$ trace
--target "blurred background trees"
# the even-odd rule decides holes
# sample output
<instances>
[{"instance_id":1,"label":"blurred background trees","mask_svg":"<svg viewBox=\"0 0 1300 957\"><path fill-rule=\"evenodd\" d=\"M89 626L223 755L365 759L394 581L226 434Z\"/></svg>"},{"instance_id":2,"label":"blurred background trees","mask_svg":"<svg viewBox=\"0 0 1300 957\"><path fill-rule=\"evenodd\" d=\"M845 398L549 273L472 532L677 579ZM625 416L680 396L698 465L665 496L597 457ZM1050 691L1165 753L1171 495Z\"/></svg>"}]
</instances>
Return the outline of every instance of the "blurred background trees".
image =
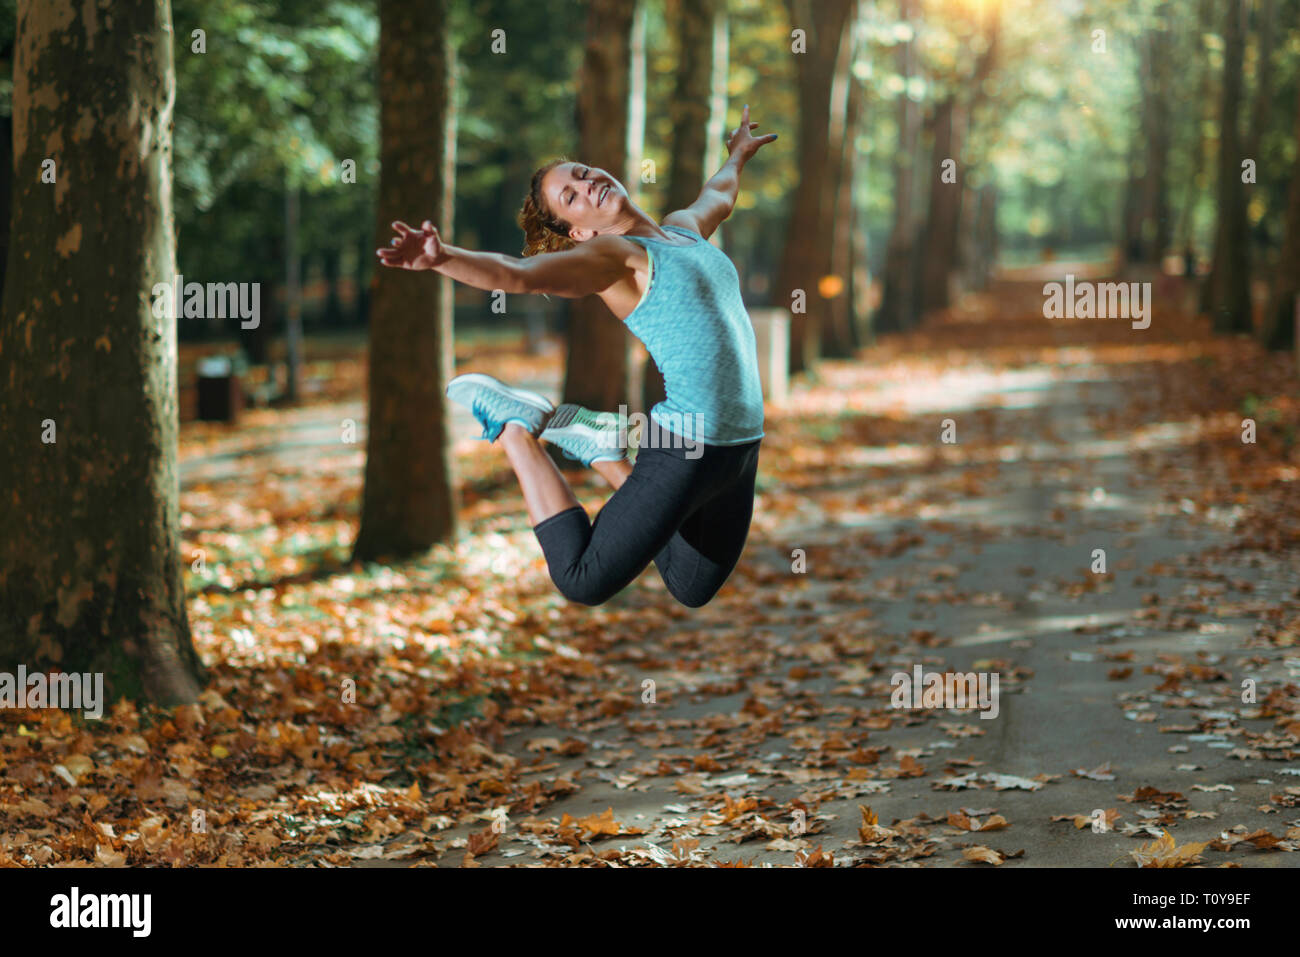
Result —
<instances>
[{"instance_id":1,"label":"blurred background trees","mask_svg":"<svg viewBox=\"0 0 1300 957\"><path fill-rule=\"evenodd\" d=\"M791 289L803 289L806 312L796 313L791 368L811 368L819 354L845 356L876 333L909 328L926 310L946 307L955 291L979 287L995 262L1029 262L1041 256L1109 258L1143 268L1189 258L1203 274L1203 305L1225 331L1254 329L1279 269L1294 154L1300 0L1090 0L1086 3L1032 3L1027 0L640 0L598 0L546 5L509 0L467 0L452 4L452 43L460 67L456 242L515 254L521 242L513 217L533 169L552 157L598 152L597 138L640 147L652 173L609 154L656 216L684 203L722 157L716 141L748 101L765 128L786 134L747 176L742 206L723 233L752 302L791 305ZM194 29L206 32L206 52L177 56L176 201L180 267L184 274L261 280L268 322L242 335L250 361L281 363L267 393L292 397L299 386L289 319L300 314L312 337L343 335L364 325L373 273L369 228L378 178L377 5L369 0L175 0L177 47L189 47ZM456 290L457 321L499 329L571 324L576 333L566 396L600 403L631 395L641 375L588 304L514 300L504 316L489 312L487 296ZM180 330L184 340L228 336L226 327L191 322ZM641 23L645 82L635 86L632 31ZM655 400L659 392L651 369L632 406ZM1271 342L1292 342L1288 323L1269 322ZM584 132L579 105L585 96L600 115ZM285 224L297 209L297 242L291 245ZM1240 181L1245 159L1253 159L1255 182ZM341 181L344 160L355 164L355 183ZM613 31L589 46L591 30Z\"/></svg>"}]
</instances>

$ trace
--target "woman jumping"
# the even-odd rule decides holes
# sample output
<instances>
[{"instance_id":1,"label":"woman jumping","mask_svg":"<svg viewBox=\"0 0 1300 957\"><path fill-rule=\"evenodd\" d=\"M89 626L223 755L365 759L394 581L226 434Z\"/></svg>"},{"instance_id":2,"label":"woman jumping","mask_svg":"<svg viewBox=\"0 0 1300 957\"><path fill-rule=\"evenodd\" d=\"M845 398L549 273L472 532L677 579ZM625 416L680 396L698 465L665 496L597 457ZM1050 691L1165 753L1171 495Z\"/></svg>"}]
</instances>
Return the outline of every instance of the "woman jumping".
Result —
<instances>
[{"instance_id":1,"label":"woman jumping","mask_svg":"<svg viewBox=\"0 0 1300 957\"><path fill-rule=\"evenodd\" d=\"M663 374L666 398L652 409L634 465L628 462L618 416L567 404L556 409L544 397L475 372L455 377L448 385L447 396L469 407L483 428L483 437L502 446L520 482L531 522L558 590L570 600L598 606L631 583L653 559L670 593L685 606L699 607L711 600L729 576L742 552L751 520L764 415L753 331L741 295L738 273L727 256L706 240L734 209L743 165L776 134L754 137L747 105L739 127L728 137L729 158L689 208L669 213L661 226L632 202L624 186L605 170L558 159L536 171L518 219L526 235L525 259L462 249L444 242L428 220L417 230L397 221L391 247L376 251L384 266L434 271L479 289L580 298L595 293L644 345ZM597 471L616 490L592 523L542 444L543 440Z\"/></svg>"}]
</instances>

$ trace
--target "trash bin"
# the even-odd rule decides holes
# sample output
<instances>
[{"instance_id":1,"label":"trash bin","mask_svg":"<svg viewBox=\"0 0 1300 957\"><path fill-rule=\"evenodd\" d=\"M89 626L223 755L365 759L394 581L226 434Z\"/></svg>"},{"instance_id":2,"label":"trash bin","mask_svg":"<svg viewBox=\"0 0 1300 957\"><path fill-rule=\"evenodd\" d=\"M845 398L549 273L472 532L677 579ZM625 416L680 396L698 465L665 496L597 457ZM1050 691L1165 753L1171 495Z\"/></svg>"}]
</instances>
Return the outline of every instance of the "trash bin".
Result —
<instances>
[{"instance_id":1,"label":"trash bin","mask_svg":"<svg viewBox=\"0 0 1300 957\"><path fill-rule=\"evenodd\" d=\"M782 308L759 308L750 310L750 316L755 334L761 384L764 398L773 403L785 402L788 392L790 317L789 310Z\"/></svg>"},{"instance_id":2,"label":"trash bin","mask_svg":"<svg viewBox=\"0 0 1300 957\"><path fill-rule=\"evenodd\" d=\"M199 360L197 364L197 389L198 405L197 416L199 420L232 423L237 421L243 405L243 398L240 378L234 362L227 356L209 356Z\"/></svg>"}]
</instances>

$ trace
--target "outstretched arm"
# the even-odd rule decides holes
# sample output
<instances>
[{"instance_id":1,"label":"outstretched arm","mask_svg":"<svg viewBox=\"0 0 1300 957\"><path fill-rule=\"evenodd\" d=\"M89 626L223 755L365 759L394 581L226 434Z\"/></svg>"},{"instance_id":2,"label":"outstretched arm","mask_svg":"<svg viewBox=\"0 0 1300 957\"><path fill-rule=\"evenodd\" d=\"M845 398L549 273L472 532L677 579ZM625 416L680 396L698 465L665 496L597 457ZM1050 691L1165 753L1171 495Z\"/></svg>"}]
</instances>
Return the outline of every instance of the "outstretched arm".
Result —
<instances>
[{"instance_id":1,"label":"outstretched arm","mask_svg":"<svg viewBox=\"0 0 1300 957\"><path fill-rule=\"evenodd\" d=\"M739 175L745 163L764 145L775 140L777 133L754 137L751 133L759 124L749 122L749 109L747 105L743 108L740 126L732 133L728 141L729 157L722 167L704 186L699 196L689 208L670 213L663 221L663 225L675 225L695 231L707 239L734 209L739 189Z\"/></svg>"},{"instance_id":2,"label":"outstretched arm","mask_svg":"<svg viewBox=\"0 0 1300 957\"><path fill-rule=\"evenodd\" d=\"M577 298L602 292L632 274L626 243L613 236L593 238L568 251L541 254L526 259L500 254L463 249L443 242L436 229L427 219L418 231L399 221L392 224L397 235L392 246L376 250L381 262L387 266L412 270L433 270L475 288L491 291L500 289L508 293L535 293Z\"/></svg>"}]
</instances>

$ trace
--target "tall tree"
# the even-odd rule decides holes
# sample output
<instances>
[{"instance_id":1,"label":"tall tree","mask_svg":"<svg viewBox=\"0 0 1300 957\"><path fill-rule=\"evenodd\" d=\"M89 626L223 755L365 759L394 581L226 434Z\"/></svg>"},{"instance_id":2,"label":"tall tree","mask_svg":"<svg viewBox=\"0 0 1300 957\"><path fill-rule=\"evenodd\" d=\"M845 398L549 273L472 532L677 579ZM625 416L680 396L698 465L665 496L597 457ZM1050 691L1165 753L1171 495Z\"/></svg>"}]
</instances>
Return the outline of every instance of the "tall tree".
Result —
<instances>
[{"instance_id":1,"label":"tall tree","mask_svg":"<svg viewBox=\"0 0 1300 957\"><path fill-rule=\"evenodd\" d=\"M713 89L715 78L714 54L718 29L726 30L725 0L668 0L666 20L677 25L677 71L673 97L669 104L671 127L669 179L663 211L668 212L686 208L697 198L704 182L713 171L707 168L708 159L718 143L709 141L708 132L715 125L713 113L718 105ZM647 410L664 398L664 379L651 357L646 359L641 402Z\"/></svg>"},{"instance_id":2,"label":"tall tree","mask_svg":"<svg viewBox=\"0 0 1300 957\"><path fill-rule=\"evenodd\" d=\"M1169 94L1171 64L1169 26L1166 16L1167 11L1162 4L1153 23L1148 25L1137 40L1141 98L1138 127L1130 148L1130 175L1125 195L1124 235L1121 248L1125 261L1136 264L1156 264L1168 250L1172 233L1168 191L1168 165L1171 136L1171 117Z\"/></svg>"},{"instance_id":3,"label":"tall tree","mask_svg":"<svg viewBox=\"0 0 1300 957\"><path fill-rule=\"evenodd\" d=\"M1194 266L1192 258L1196 228L1196 206L1203 174L1208 162L1208 138L1204 132L1210 125L1212 71L1205 47L1213 19L1211 0L1199 0L1195 16L1184 30L1191 35L1191 47L1196 56L1191 58L1197 75L1197 82L1190 110L1190 119L1192 164L1186 179L1174 240L1178 247L1188 260L1187 266Z\"/></svg>"},{"instance_id":4,"label":"tall tree","mask_svg":"<svg viewBox=\"0 0 1300 957\"><path fill-rule=\"evenodd\" d=\"M976 27L976 34L982 34L982 46L969 76L950 76L946 78L947 91L936 103L931 114L932 144L929 178L929 200L925 223L918 246L917 271L919 284L914 296L920 313L946 308L950 303L951 280L959 261L959 232L968 182L968 172L964 154L970 126L982 99L984 86L996 62L1000 29L1000 7L993 6L983 12L986 22Z\"/></svg>"},{"instance_id":5,"label":"tall tree","mask_svg":"<svg viewBox=\"0 0 1300 957\"><path fill-rule=\"evenodd\" d=\"M353 554L360 559L413 555L456 535L457 499L450 447L449 418L443 391L453 371L452 284L443 276L415 276L396 271L379 272L370 304L369 361L369 408L366 469L360 528ZM390 240L393 220L431 220L444 235L452 235L456 130L454 65L449 29L449 0L381 0L379 58L381 94L381 169L375 234L381 246Z\"/></svg>"},{"instance_id":6,"label":"tall tree","mask_svg":"<svg viewBox=\"0 0 1300 957\"><path fill-rule=\"evenodd\" d=\"M1243 143L1238 112L1242 97L1243 79L1245 0L1222 0L1224 61L1219 123L1220 130L1218 176L1217 215L1212 266L1204 288L1201 310L1211 316L1214 329L1222 333L1252 331L1252 312L1249 288L1250 268L1246 189L1242 179Z\"/></svg>"},{"instance_id":7,"label":"tall tree","mask_svg":"<svg viewBox=\"0 0 1300 957\"><path fill-rule=\"evenodd\" d=\"M584 57L578 81L577 119L580 161L606 170L632 188L639 171L630 168L628 152L629 101L631 90L631 41L638 0L589 0ZM630 335L599 298L592 295L572 302L569 312L566 367L563 401L612 412L630 401Z\"/></svg>"},{"instance_id":8,"label":"tall tree","mask_svg":"<svg viewBox=\"0 0 1300 957\"><path fill-rule=\"evenodd\" d=\"M0 668L103 673L109 695L176 703L194 700L205 675L190 638L182 579L176 458L177 432L176 324L168 294L154 288L177 278L171 200L172 105L175 98L170 0L118 0L109 18L94 5L65 0L21 0L18 6L13 101L14 177L13 220L0 340L0 489Z\"/></svg>"},{"instance_id":9,"label":"tall tree","mask_svg":"<svg viewBox=\"0 0 1300 957\"><path fill-rule=\"evenodd\" d=\"M1275 22L1276 5L1274 0L1258 0L1256 30L1256 74L1255 90L1245 145L1246 156L1258 159L1264 131L1268 124L1273 100L1273 69L1272 58L1277 29Z\"/></svg>"},{"instance_id":10,"label":"tall tree","mask_svg":"<svg viewBox=\"0 0 1300 957\"><path fill-rule=\"evenodd\" d=\"M917 272L919 279L915 300L920 313L946 308L950 298L950 278L955 264L962 195L965 181L965 169L960 161L961 121L964 116L955 93L950 93L936 103L929 118L933 144L927 173L929 180L929 196L926 218L919 245Z\"/></svg>"},{"instance_id":11,"label":"tall tree","mask_svg":"<svg viewBox=\"0 0 1300 957\"><path fill-rule=\"evenodd\" d=\"M1260 336L1265 346L1271 349L1291 349L1297 347L1296 315L1300 296L1300 99L1296 107L1295 131L1296 151L1289 188L1283 244L1268 302L1261 324Z\"/></svg>"},{"instance_id":12,"label":"tall tree","mask_svg":"<svg viewBox=\"0 0 1300 957\"><path fill-rule=\"evenodd\" d=\"M856 143L859 126L863 116L861 85L852 70L857 51L858 22L862 5L854 0L836 68L832 92L831 148L826 159L824 183L827 191L822 204L831 211L829 240L824 247L823 280L820 291L826 300L825 323L821 338L822 353L829 358L852 357L857 340L853 324L854 309L853 262L855 254L866 257L866 250L854 250L855 192L855 174L858 164Z\"/></svg>"},{"instance_id":13,"label":"tall tree","mask_svg":"<svg viewBox=\"0 0 1300 957\"><path fill-rule=\"evenodd\" d=\"M836 155L837 144L832 144L832 89L850 18L853 0L787 0L798 79L798 184L793 192L787 237L774 292L776 304L788 307L801 300L804 309L794 309L790 331L789 372L796 373L811 369L820 351L820 335L827 309L819 288L832 239L833 193L826 189L824 174L829 156Z\"/></svg>"},{"instance_id":14,"label":"tall tree","mask_svg":"<svg viewBox=\"0 0 1300 957\"><path fill-rule=\"evenodd\" d=\"M885 255L881 303L873 324L876 332L899 332L909 325L914 317L913 299L914 287L913 255L916 232L913 209L913 173L919 135L919 108L911 94L911 81L915 68L915 33L912 24L913 0L899 0L899 24L905 38L897 43L897 69L901 81L896 103L898 143L894 156L893 218Z\"/></svg>"},{"instance_id":15,"label":"tall tree","mask_svg":"<svg viewBox=\"0 0 1300 957\"><path fill-rule=\"evenodd\" d=\"M0 115L0 270L4 269L8 259L9 239L12 204L12 178L13 131L12 103L10 113ZM0 76L12 76L14 47L12 34L6 34L0 44ZM0 294L3 290L3 273L0 271Z\"/></svg>"}]
</instances>

